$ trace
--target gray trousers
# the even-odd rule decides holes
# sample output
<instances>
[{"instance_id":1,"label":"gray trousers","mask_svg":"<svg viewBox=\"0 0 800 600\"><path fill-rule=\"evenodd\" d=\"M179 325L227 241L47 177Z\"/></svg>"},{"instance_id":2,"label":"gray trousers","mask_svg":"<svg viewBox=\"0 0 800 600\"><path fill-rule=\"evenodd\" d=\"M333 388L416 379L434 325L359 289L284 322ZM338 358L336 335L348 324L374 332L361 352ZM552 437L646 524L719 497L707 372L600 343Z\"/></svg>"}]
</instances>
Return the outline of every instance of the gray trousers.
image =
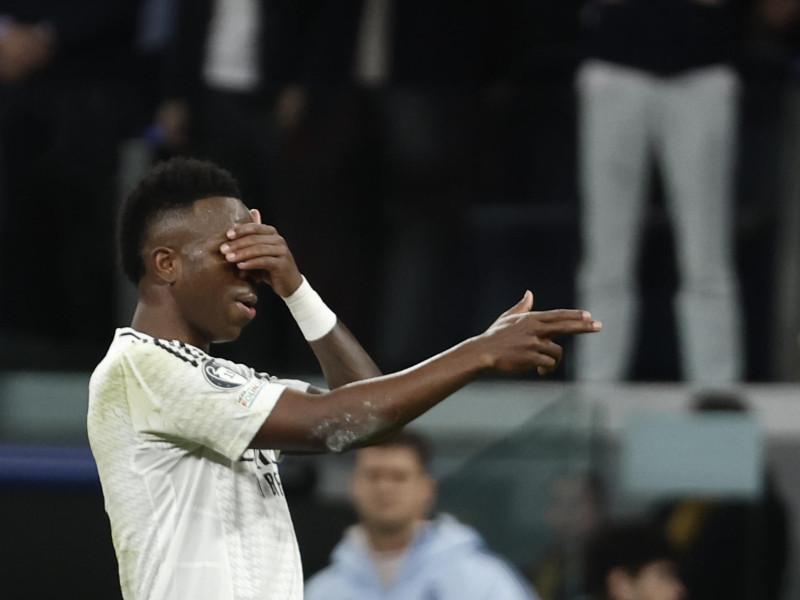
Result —
<instances>
[{"instance_id":1,"label":"gray trousers","mask_svg":"<svg viewBox=\"0 0 800 600\"><path fill-rule=\"evenodd\" d=\"M589 61L580 68L576 80L579 103L579 156L583 255L577 278L578 305L605 323L602 333L578 338L576 379L583 381L618 381L626 378L631 364L639 309L636 275L648 204L650 159L656 160L664 180L666 208L673 227L680 284L674 300L683 379L704 384L722 384L739 380L742 375L742 321L734 257L734 171L737 145L739 80L734 70L726 66L713 66L666 78L653 76L645 72L598 61Z\"/></svg>"}]
</instances>

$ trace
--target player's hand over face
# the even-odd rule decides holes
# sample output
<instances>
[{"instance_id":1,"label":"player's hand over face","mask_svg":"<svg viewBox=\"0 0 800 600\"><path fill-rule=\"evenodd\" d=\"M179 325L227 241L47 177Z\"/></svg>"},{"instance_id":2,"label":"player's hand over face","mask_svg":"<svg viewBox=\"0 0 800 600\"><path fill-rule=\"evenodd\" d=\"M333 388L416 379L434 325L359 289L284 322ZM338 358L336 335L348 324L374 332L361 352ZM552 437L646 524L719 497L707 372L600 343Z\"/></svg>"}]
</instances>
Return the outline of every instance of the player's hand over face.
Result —
<instances>
[{"instance_id":1,"label":"player's hand over face","mask_svg":"<svg viewBox=\"0 0 800 600\"><path fill-rule=\"evenodd\" d=\"M495 370L508 373L521 372L536 368L539 374L546 374L555 369L561 360L563 348L551 340L558 336L597 332L602 328L601 323L592 319L588 312L581 310L567 309L533 312L533 294L527 290L522 300L501 315L482 336L492 357Z\"/></svg>"},{"instance_id":2,"label":"player's hand over face","mask_svg":"<svg viewBox=\"0 0 800 600\"><path fill-rule=\"evenodd\" d=\"M254 209L250 211L254 218L254 222L237 225L227 232L228 241L221 245L220 250L227 260L237 266L241 271L259 282L267 283L282 297L290 296L302 282L302 277L286 242L274 227L262 223L259 211Z\"/></svg>"}]
</instances>

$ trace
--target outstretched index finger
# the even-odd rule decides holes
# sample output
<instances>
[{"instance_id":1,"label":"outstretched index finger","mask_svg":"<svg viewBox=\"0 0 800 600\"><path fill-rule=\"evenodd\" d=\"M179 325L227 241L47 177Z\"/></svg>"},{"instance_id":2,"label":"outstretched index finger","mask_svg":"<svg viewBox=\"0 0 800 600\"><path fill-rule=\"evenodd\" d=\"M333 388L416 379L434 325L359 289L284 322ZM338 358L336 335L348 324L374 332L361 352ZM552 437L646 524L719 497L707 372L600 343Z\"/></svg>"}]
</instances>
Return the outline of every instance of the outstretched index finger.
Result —
<instances>
[{"instance_id":1,"label":"outstretched index finger","mask_svg":"<svg viewBox=\"0 0 800 600\"><path fill-rule=\"evenodd\" d=\"M547 321L539 320L540 326L538 336L550 339L565 335L570 335L584 333L593 333L602 330L602 322L585 317L580 318L567 317L562 319ZM584 311L577 311L585 313L583 315L589 315ZM535 316L540 316L540 313Z\"/></svg>"},{"instance_id":2,"label":"outstretched index finger","mask_svg":"<svg viewBox=\"0 0 800 600\"><path fill-rule=\"evenodd\" d=\"M555 309L545 311L537 312L540 322L557 322L565 320L592 320L591 313L585 310L577 309Z\"/></svg>"}]
</instances>

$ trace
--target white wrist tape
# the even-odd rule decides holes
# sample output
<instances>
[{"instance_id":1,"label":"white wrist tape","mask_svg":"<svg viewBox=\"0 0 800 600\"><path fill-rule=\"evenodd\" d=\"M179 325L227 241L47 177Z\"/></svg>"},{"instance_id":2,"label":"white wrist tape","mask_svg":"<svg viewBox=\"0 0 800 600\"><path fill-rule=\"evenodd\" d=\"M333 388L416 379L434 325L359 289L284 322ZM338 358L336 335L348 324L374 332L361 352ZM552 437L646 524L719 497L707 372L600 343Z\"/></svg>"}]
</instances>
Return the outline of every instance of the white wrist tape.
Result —
<instances>
[{"instance_id":1,"label":"white wrist tape","mask_svg":"<svg viewBox=\"0 0 800 600\"><path fill-rule=\"evenodd\" d=\"M303 282L290 296L283 298L304 337L308 341L313 341L323 337L333 329L337 322L337 316L323 301L310 285L303 276Z\"/></svg>"}]
</instances>

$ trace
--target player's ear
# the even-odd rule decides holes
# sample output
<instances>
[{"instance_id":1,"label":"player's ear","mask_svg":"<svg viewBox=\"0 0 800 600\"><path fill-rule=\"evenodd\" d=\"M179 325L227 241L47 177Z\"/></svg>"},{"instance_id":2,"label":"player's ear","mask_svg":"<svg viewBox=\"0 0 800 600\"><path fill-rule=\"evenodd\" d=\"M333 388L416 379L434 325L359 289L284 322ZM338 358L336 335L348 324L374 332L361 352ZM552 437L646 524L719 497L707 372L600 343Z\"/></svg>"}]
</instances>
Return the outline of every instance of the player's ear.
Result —
<instances>
[{"instance_id":1,"label":"player's ear","mask_svg":"<svg viewBox=\"0 0 800 600\"><path fill-rule=\"evenodd\" d=\"M169 285L174 284L180 273L180 259L177 252L173 249L168 247L160 246L152 250L150 254L150 262L154 273L157 279Z\"/></svg>"}]
</instances>

